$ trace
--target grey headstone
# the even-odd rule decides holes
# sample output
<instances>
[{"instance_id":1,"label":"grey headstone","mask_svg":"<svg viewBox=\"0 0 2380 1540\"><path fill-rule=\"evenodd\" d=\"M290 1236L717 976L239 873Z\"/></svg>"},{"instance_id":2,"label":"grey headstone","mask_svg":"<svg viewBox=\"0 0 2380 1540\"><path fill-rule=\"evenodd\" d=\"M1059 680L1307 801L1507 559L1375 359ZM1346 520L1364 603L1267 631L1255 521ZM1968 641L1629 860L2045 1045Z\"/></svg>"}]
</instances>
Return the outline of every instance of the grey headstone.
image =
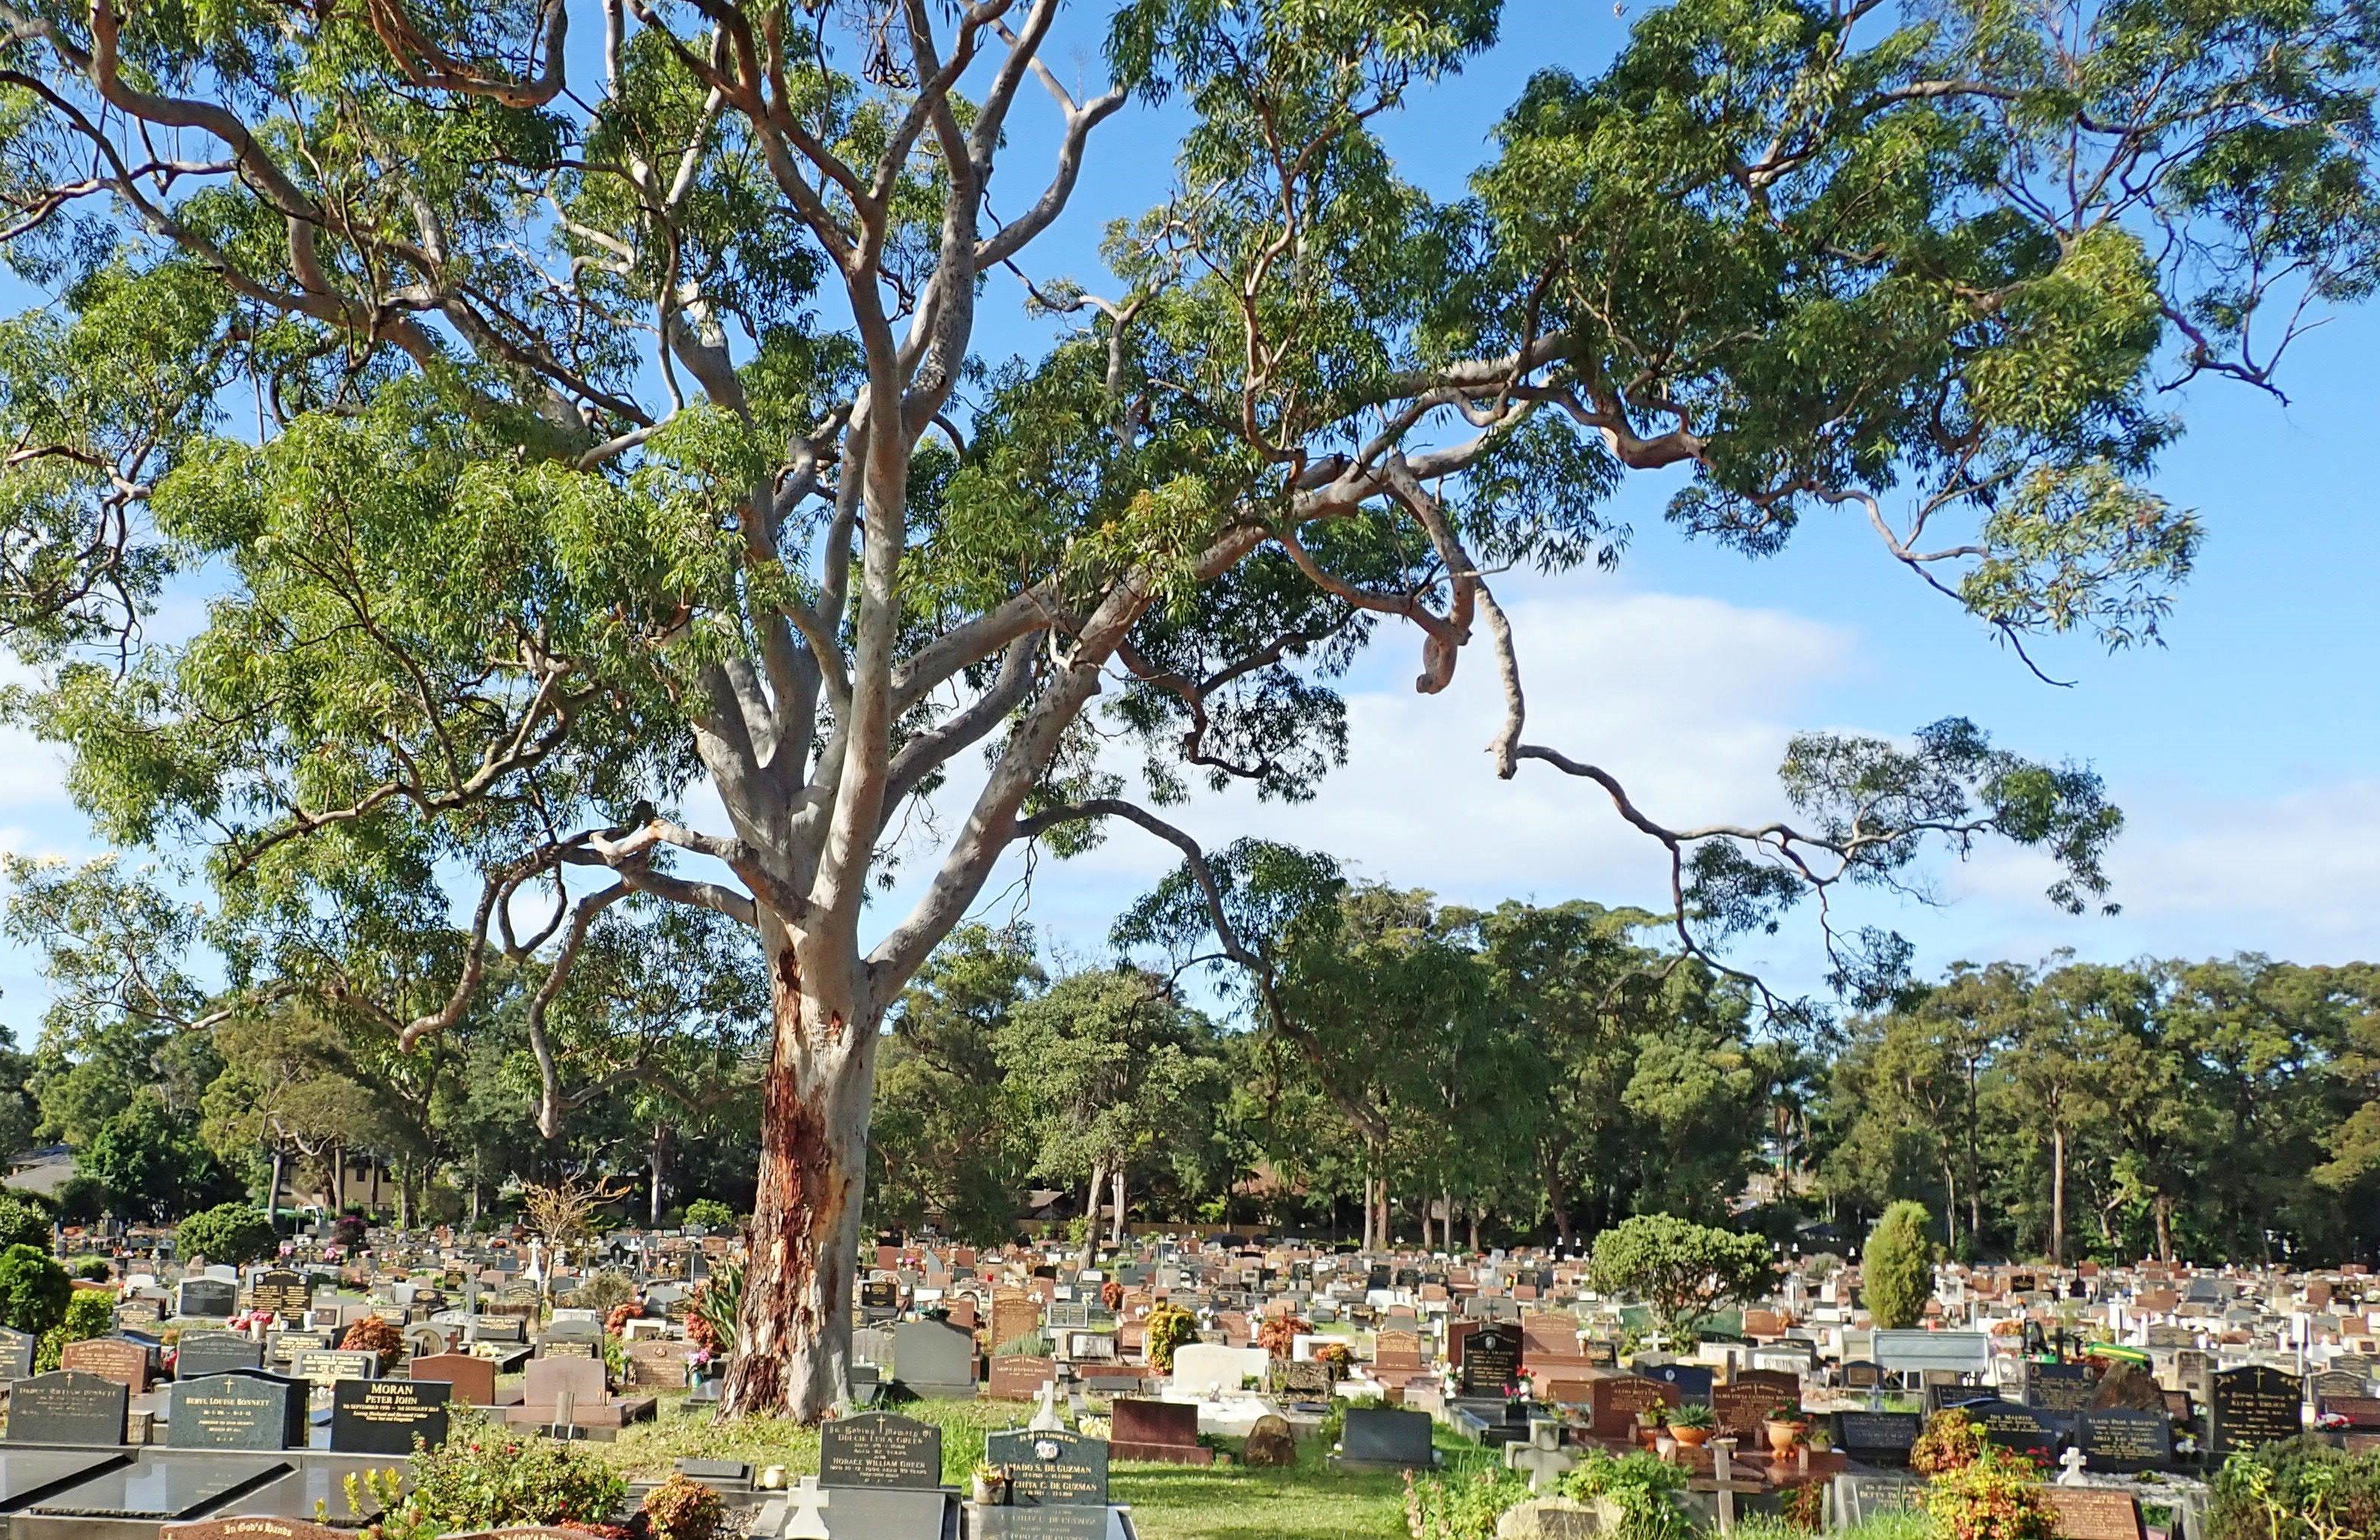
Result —
<instances>
[{"instance_id":1,"label":"grey headstone","mask_svg":"<svg viewBox=\"0 0 2380 1540\"><path fill-rule=\"evenodd\" d=\"M183 1332L176 1346L176 1380L188 1380L236 1369L259 1369L263 1364L263 1344L239 1332L195 1329Z\"/></svg>"},{"instance_id":2,"label":"grey headstone","mask_svg":"<svg viewBox=\"0 0 2380 1540\"><path fill-rule=\"evenodd\" d=\"M176 1449L225 1449L271 1451L300 1447L306 1442L309 1386L303 1381L251 1370L219 1372L176 1382L169 1389L167 1444Z\"/></svg>"},{"instance_id":3,"label":"grey headstone","mask_svg":"<svg viewBox=\"0 0 2380 1540\"><path fill-rule=\"evenodd\" d=\"M902 1383L920 1394L972 1393L975 1388L973 1335L939 1321L899 1322L893 1328L892 1352L895 1373Z\"/></svg>"},{"instance_id":4,"label":"grey headstone","mask_svg":"<svg viewBox=\"0 0 2380 1540\"><path fill-rule=\"evenodd\" d=\"M11 1391L6 1441L14 1444L117 1446L124 1444L129 1392L126 1384L101 1376L75 1370L62 1370L18 1381Z\"/></svg>"},{"instance_id":5,"label":"grey headstone","mask_svg":"<svg viewBox=\"0 0 2380 1540\"><path fill-rule=\"evenodd\" d=\"M1383 1408L1350 1408L1344 1417L1340 1455L1346 1463L1427 1470L1433 1465L1432 1422L1427 1413Z\"/></svg>"},{"instance_id":6,"label":"grey headstone","mask_svg":"<svg viewBox=\"0 0 2380 1540\"><path fill-rule=\"evenodd\" d=\"M990 1433L986 1440L986 1462L1007 1468L1014 1481L1014 1498L1015 1504L1062 1507L1104 1507L1108 1500L1108 1445L1070 1432L1023 1429Z\"/></svg>"}]
</instances>

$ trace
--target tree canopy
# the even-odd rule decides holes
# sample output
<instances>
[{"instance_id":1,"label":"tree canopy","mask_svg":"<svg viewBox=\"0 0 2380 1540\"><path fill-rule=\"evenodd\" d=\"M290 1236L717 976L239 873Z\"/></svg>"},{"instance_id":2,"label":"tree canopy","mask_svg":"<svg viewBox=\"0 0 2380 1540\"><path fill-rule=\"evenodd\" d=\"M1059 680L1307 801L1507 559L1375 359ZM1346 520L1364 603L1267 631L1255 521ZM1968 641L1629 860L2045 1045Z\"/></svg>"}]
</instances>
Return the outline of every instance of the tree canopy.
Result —
<instances>
[{"instance_id":1,"label":"tree canopy","mask_svg":"<svg viewBox=\"0 0 2380 1540\"><path fill-rule=\"evenodd\" d=\"M489 7L123 8L9 6L0 139L7 261L57 298L0 333L0 410L12 448L0 508L0 626L43 673L15 709L73 755L72 790L107 840L188 855L212 889L213 937L242 989L310 995L372 1028L389 1097L427 1127L493 992L515 988L546 1139L569 1096L720 1074L642 1053L630 1000L563 1079L563 998L640 904L690 909L757 950L760 1162L730 1405L819 1415L841 1395L880 1025L1013 846L1070 850L1203 781L1309 797L1347 743L1335 681L1387 619L1419 632L1419 689L1440 691L1479 631L1509 706L1490 762L1579 776L1669 855L1676 945L1717 972L1723 943L1814 903L1840 989L1876 1006L1901 981L1905 943L1835 922L1842 887L1907 888L1924 850L2001 837L2046 854L2058 905L2101 903L2118 814L2086 767L2015 754L1956 716L1901 739L1809 734L1781 765L1790 822L1668 826L1581 746L1528 740L1524 660L1492 581L1612 562L1626 543L1605 495L1632 473L1672 472L1677 529L1759 555L1829 508L1869 523L1887 559L2011 645L2072 631L2120 647L2149 639L2198 552L2198 522L2155 493L2155 458L2180 430L2157 387L2211 374L2272 389L2290 337L2374 283L2370 14L2340 0L2191 6L2128 0L2072 17L1973 0L1939 6L1686 0L1647 13L1599 73L1549 64L1512 107L1466 192L1436 201L1398 174L1378 123L1497 37L1495 0L1123 0L1104 13L1106 87L1077 95L1045 61L1061 0L857 0L792 14L725 0L506 0ZM1063 213L1099 127L1135 101L1184 110L1172 187L1109 233L1101 275L1049 273L1035 244ZM980 358L978 312L1011 270L1065 333L1035 358ZM172 574L218 585L194 635L148 629ZM861 910L900 861L930 868L909 909L862 940ZM1043 164L1014 165L1011 120L1034 97L1054 135ZM181 1007L113 964L129 1032ZM1146 748L1135 801L1102 731Z\"/></svg>"}]
</instances>

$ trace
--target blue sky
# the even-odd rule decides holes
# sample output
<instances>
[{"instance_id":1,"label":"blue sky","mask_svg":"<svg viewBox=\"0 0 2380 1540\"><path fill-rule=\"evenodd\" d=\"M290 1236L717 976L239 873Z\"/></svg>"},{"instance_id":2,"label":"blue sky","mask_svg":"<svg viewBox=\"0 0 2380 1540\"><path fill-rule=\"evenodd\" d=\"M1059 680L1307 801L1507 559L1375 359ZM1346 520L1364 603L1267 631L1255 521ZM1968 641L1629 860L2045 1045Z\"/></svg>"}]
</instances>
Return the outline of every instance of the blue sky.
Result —
<instances>
[{"instance_id":1,"label":"blue sky","mask_svg":"<svg viewBox=\"0 0 2380 1540\"><path fill-rule=\"evenodd\" d=\"M2105 775L2130 824L2110 863L2122 915L2067 919L2040 897L2048 875L2035 862L1997 851L1932 868L1940 905L1872 904L1861 916L1906 929L1926 971L1958 958L2039 958L2057 947L2100 958L2260 951L2315 963L2380 955L2380 530L2371 463L2380 412L2366 370L2380 349L2380 319L2368 310L2338 317L2300 343L2285 377L2291 405L2227 383L2202 383L2179 397L2190 431L2165 461L2158 490L2203 515L2208 538L2160 648L2110 657L2080 641L2050 644L2038 656L2071 690L2044 686L1956 608L1899 571L1853 516L1814 518L1783 555L1759 562L1680 539L1658 516L1670 483L1643 478L1621 494L1636 539L1619 574L1499 585L1515 621L1536 738L1612 767L1655 816L1679 822L1780 811L1772 772L1788 734L1811 727L1900 734L1947 714L1968 715L2021 752L2090 761ZM1500 784L1481 751L1496 715L1487 655L1475 649L1445 697L1414 696L1417 639L1390 631L1349 685L1355 757L1311 806L1267 808L1240 796L1200 798L1182 819L1210 843L1254 831L1333 850L1366 874L1471 903L1515 897L1658 903L1661 864L1585 786L1536 767ZM1386 132L1405 176L1447 197L1486 155L1491 124L1531 69L1556 63L1588 73L1607 60L1624 26L1607 5L1514 0L1499 47L1459 79L1429 89ZM1036 277L1096 276L1100 225L1162 199L1174 120L1132 108L1095 134L1075 209L1026 262ZM1035 872L1028 913L1054 942L1081 956L1099 952L1108 918L1167 867L1158 848L1127 832L1081 860ZM71 857L93 853L50 750L15 735L0 739L0 847ZM996 193L1014 209L1038 185L1052 126L1038 102L1016 125ZM1014 281L992 280L980 345L988 357L1034 350L1047 332L1017 310ZM1793 988L1811 988L1822 970L1809 928L1791 927L1741 954ZM28 1039L45 991L28 956L0 951L0 1020ZM1097 33L1079 20L1061 31L1050 58L1062 79L1098 83ZM1002 879L985 910L1004 915L1024 898Z\"/></svg>"}]
</instances>

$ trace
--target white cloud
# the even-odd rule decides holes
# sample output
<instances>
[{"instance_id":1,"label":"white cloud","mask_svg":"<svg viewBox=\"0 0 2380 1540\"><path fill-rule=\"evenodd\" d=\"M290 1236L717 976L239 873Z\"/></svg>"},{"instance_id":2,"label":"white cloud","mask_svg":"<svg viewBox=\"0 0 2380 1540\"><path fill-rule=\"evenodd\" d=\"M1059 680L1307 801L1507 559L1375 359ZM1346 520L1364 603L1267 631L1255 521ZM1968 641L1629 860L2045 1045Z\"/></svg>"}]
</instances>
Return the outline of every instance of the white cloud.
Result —
<instances>
[{"instance_id":1,"label":"white cloud","mask_svg":"<svg viewBox=\"0 0 2380 1540\"><path fill-rule=\"evenodd\" d=\"M2086 931L2080 943L2093 955L2212 955L2256 950L2301 962L2336 962L2380 956L2380 780L2353 779L2259 797L2215 797L2191 787L2112 788L2128 822L2107 862L2121 917ZM1961 868L1949 889L1971 933L2004 935L2012 943L2009 954L2024 956L2019 938L2038 931L2039 893L2051 877L2049 862L2028 853L1999 851ZM2029 903L2034 916L2016 908Z\"/></svg>"}]
</instances>

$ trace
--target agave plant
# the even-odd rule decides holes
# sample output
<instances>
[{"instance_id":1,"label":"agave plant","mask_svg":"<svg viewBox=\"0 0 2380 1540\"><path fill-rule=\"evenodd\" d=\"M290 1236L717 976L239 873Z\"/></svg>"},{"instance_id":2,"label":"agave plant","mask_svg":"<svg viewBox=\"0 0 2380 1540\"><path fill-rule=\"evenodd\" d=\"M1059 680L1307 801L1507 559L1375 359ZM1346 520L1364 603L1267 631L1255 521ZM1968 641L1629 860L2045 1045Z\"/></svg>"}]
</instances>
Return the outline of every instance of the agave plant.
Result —
<instances>
[{"instance_id":1,"label":"agave plant","mask_svg":"<svg viewBox=\"0 0 2380 1540\"><path fill-rule=\"evenodd\" d=\"M744 1281L741 1267L717 1264L705 1280L697 1286L688 1297L689 1318L688 1336L699 1346L722 1358L733 1352Z\"/></svg>"}]
</instances>

